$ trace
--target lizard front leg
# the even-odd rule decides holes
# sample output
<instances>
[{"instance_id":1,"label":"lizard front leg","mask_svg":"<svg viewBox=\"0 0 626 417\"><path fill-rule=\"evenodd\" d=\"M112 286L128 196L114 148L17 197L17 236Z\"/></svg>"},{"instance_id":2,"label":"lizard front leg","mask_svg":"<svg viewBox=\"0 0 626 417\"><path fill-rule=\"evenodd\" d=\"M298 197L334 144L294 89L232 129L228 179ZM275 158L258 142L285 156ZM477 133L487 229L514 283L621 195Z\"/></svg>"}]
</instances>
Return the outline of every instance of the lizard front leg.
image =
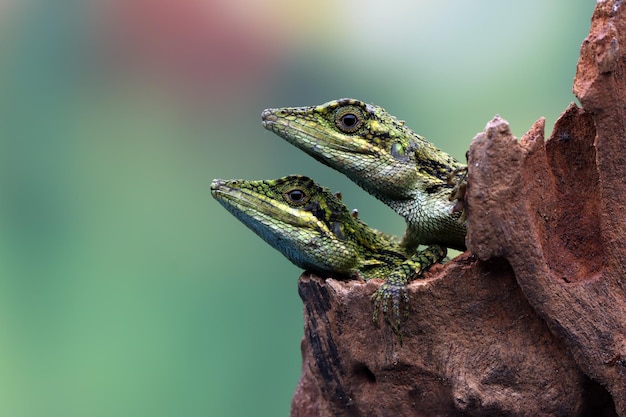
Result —
<instances>
[{"instance_id":1,"label":"lizard front leg","mask_svg":"<svg viewBox=\"0 0 626 417\"><path fill-rule=\"evenodd\" d=\"M383 285L372 295L371 299L374 305L373 322L378 324L379 314L381 310L387 322L391 325L394 332L401 338L401 328L400 330L401 319L408 316L409 297L406 286L409 281L419 277L432 265L439 262L444 259L447 253L447 249L443 246L439 245L431 245L426 248L417 252L411 257L397 267L393 269ZM404 308L401 308L401 304L404 304Z\"/></svg>"}]
</instances>

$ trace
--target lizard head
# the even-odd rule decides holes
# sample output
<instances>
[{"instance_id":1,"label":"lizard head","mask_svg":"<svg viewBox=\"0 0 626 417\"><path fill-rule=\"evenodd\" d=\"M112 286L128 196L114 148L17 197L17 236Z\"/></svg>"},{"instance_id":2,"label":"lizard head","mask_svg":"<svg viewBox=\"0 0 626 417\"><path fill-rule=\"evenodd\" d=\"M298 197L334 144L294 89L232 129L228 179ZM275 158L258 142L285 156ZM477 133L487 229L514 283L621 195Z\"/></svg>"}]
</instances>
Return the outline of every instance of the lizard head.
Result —
<instances>
[{"instance_id":1,"label":"lizard head","mask_svg":"<svg viewBox=\"0 0 626 417\"><path fill-rule=\"evenodd\" d=\"M421 190L440 183L444 184L456 162L449 156L435 147L381 107L369 104L353 99L340 99L317 106L267 109L262 112L263 126L270 130L323 163L343 173L373 195L395 199L412 198L414 190Z\"/></svg>"},{"instance_id":2,"label":"lizard head","mask_svg":"<svg viewBox=\"0 0 626 417\"><path fill-rule=\"evenodd\" d=\"M367 227L353 216L339 198L307 177L294 175L274 180L251 181L214 179L211 185L211 193L223 206L250 229L299 267L317 272L350 276L355 274L360 261L360 255L354 238L355 228Z\"/></svg>"}]
</instances>

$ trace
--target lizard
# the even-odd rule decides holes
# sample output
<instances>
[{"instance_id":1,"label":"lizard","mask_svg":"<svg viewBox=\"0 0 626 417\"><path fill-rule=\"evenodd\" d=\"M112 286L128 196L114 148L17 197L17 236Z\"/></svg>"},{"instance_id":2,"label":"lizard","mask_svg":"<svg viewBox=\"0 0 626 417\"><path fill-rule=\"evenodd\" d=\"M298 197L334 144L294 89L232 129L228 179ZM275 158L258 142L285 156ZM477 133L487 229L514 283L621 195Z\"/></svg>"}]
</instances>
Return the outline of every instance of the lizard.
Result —
<instances>
[{"instance_id":1,"label":"lizard","mask_svg":"<svg viewBox=\"0 0 626 417\"><path fill-rule=\"evenodd\" d=\"M466 166L435 146L381 107L345 97L316 106L275 108L265 109L262 113L263 126L326 165L344 174L366 191L383 202L404 218L408 228L400 244L410 252L423 244L436 244L459 250L465 250L466 221L462 201L466 183Z\"/></svg>"},{"instance_id":2,"label":"lizard","mask_svg":"<svg viewBox=\"0 0 626 417\"><path fill-rule=\"evenodd\" d=\"M377 278L385 281L372 296L374 306L373 321L378 322L380 310L400 338L401 303L408 303L406 285L412 277L420 275L429 266L442 260L446 255L446 249L439 245L433 245L416 252L407 251L400 243L398 238L372 228L359 219L356 211L351 212L341 200L341 194L334 194L327 188L321 186L308 177L295 175L275 179L254 181L214 179L211 184L211 195L234 216L298 267L314 272L323 277L331 276L340 279L354 278L368 280Z\"/></svg>"}]
</instances>

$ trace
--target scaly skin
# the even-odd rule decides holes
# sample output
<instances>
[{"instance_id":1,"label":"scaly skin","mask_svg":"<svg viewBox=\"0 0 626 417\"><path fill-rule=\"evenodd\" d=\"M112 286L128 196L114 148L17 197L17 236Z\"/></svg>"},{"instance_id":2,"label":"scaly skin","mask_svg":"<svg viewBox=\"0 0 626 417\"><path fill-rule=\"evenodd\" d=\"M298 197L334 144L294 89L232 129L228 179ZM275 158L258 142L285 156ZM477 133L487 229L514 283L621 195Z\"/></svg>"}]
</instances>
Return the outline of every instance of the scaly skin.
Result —
<instances>
[{"instance_id":1,"label":"scaly skin","mask_svg":"<svg viewBox=\"0 0 626 417\"><path fill-rule=\"evenodd\" d=\"M343 204L338 196L304 176L290 176L279 179L263 181L229 180L214 179L211 185L211 193L225 208L259 236L299 267L315 272L320 275L342 278L382 279L386 281L372 297L374 304L374 320L378 321L378 312L382 311L399 335L400 303L408 301L406 285L411 278L422 273L425 268L443 259L446 254L445 248L435 245L416 253L408 252L405 247L401 246L396 238L371 228L361 221Z\"/></svg>"},{"instance_id":2,"label":"scaly skin","mask_svg":"<svg viewBox=\"0 0 626 417\"><path fill-rule=\"evenodd\" d=\"M270 130L323 163L343 173L368 192L389 206L407 220L407 230L401 244L410 252L422 244L437 244L460 250L465 250L466 225L458 204L451 200L451 195L464 180L463 174L465 166L420 136L382 108L352 99L340 99L317 106L309 107L267 109L262 112L263 126Z\"/></svg>"}]
</instances>

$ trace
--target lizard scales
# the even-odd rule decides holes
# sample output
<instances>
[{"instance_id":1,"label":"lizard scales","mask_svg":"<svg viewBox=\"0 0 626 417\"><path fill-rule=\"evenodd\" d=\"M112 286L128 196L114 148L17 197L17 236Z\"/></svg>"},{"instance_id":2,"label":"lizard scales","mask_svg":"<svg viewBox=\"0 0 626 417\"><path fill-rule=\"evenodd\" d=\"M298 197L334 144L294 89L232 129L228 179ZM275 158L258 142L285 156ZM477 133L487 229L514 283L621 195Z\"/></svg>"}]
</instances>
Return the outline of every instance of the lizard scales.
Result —
<instances>
[{"instance_id":1,"label":"lizard scales","mask_svg":"<svg viewBox=\"0 0 626 417\"><path fill-rule=\"evenodd\" d=\"M427 268L445 257L447 251L437 244L414 253L403 247L395 237L370 228L345 206L339 197L307 177L293 175L273 180L254 181L214 179L211 185L212 196L238 219L297 266L324 276L343 278L381 279L385 281L372 297L374 308L373 320L377 321L379 311L383 312L398 334L401 316L400 302L408 303L406 284L414 275L419 275Z\"/></svg>"},{"instance_id":2,"label":"lizard scales","mask_svg":"<svg viewBox=\"0 0 626 417\"><path fill-rule=\"evenodd\" d=\"M455 210L455 202L449 200L454 187L449 178L459 182L464 179L458 175L466 166L432 144L382 108L353 99L341 99L310 107L288 107L263 110L262 117L264 127L309 154L322 163L343 173L365 190L389 206L407 220L407 230L401 244L409 250L416 250L419 244L437 244L456 249L465 250L466 225L461 213Z\"/></svg>"}]
</instances>

